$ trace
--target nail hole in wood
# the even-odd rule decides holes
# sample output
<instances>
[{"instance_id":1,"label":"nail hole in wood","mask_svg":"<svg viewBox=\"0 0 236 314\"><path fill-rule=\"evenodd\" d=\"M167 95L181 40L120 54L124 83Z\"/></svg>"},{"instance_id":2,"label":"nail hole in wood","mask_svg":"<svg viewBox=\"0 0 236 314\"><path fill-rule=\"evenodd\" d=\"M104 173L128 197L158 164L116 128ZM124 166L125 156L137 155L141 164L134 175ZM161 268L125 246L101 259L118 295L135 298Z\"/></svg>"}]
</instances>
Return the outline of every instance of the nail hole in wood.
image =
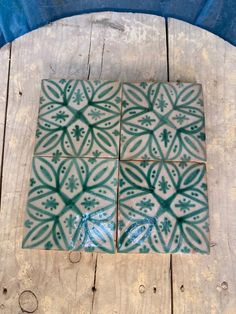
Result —
<instances>
[{"instance_id":1,"label":"nail hole in wood","mask_svg":"<svg viewBox=\"0 0 236 314\"><path fill-rule=\"evenodd\" d=\"M221 286L223 290L227 290L228 288L228 283L224 281L221 283Z\"/></svg>"},{"instance_id":2,"label":"nail hole in wood","mask_svg":"<svg viewBox=\"0 0 236 314\"><path fill-rule=\"evenodd\" d=\"M2 291L3 294L6 295L8 291L7 288L4 287Z\"/></svg>"},{"instance_id":3,"label":"nail hole in wood","mask_svg":"<svg viewBox=\"0 0 236 314\"><path fill-rule=\"evenodd\" d=\"M139 288L139 293L144 293L145 291L145 286L144 285L140 285Z\"/></svg>"},{"instance_id":4,"label":"nail hole in wood","mask_svg":"<svg viewBox=\"0 0 236 314\"><path fill-rule=\"evenodd\" d=\"M156 293L157 291L157 289L154 285L153 289L153 293Z\"/></svg>"},{"instance_id":5,"label":"nail hole in wood","mask_svg":"<svg viewBox=\"0 0 236 314\"><path fill-rule=\"evenodd\" d=\"M22 96L22 92L20 91L19 90L19 95Z\"/></svg>"},{"instance_id":6,"label":"nail hole in wood","mask_svg":"<svg viewBox=\"0 0 236 314\"><path fill-rule=\"evenodd\" d=\"M180 291L183 292L184 292L184 285L181 285L180 287Z\"/></svg>"},{"instance_id":7,"label":"nail hole in wood","mask_svg":"<svg viewBox=\"0 0 236 314\"><path fill-rule=\"evenodd\" d=\"M80 262L81 258L81 252L71 251L69 254L69 261L72 263L76 263Z\"/></svg>"},{"instance_id":8,"label":"nail hole in wood","mask_svg":"<svg viewBox=\"0 0 236 314\"><path fill-rule=\"evenodd\" d=\"M94 285L92 288L92 292L96 292L96 287Z\"/></svg>"},{"instance_id":9,"label":"nail hole in wood","mask_svg":"<svg viewBox=\"0 0 236 314\"><path fill-rule=\"evenodd\" d=\"M19 305L22 311L22 312L29 313L34 313L38 308L38 300L35 294L35 293L30 290L24 290L19 296Z\"/></svg>"}]
</instances>

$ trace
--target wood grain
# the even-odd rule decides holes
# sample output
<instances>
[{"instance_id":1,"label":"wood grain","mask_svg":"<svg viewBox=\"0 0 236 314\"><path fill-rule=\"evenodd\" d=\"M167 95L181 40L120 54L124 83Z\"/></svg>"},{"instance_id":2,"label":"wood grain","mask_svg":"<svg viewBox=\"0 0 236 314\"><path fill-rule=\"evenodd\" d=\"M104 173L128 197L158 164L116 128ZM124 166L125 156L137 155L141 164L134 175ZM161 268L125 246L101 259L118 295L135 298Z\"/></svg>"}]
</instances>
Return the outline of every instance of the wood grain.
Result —
<instances>
[{"instance_id":1,"label":"wood grain","mask_svg":"<svg viewBox=\"0 0 236 314\"><path fill-rule=\"evenodd\" d=\"M207 146L208 193L209 197L210 217L211 252L209 256L201 256L197 255L191 256L173 256L173 312L177 314L183 313L200 314L231 314L236 313L236 230L236 140L236 48L210 33L180 21L171 19L169 23L169 52L170 80L195 81L203 84L205 104Z\"/></svg>"},{"instance_id":2,"label":"wood grain","mask_svg":"<svg viewBox=\"0 0 236 314\"><path fill-rule=\"evenodd\" d=\"M95 258L89 254L83 254L79 262L75 263L70 261L68 252L52 252L36 250L25 250L21 249L23 229L23 219L26 203L32 155L33 149L39 100L40 80L47 77L88 78L88 57L90 41L90 34L91 16L81 16L69 19L66 25L64 20L40 29L18 39L12 45L12 49L7 120L2 188L2 204L0 220L0 241L1 245L0 264L0 281L2 289L6 289L4 294L0 292L0 302L4 313L18 313L35 309L35 296L38 302L38 308L37 313L90 313L92 305Z\"/></svg>"},{"instance_id":3,"label":"wood grain","mask_svg":"<svg viewBox=\"0 0 236 314\"><path fill-rule=\"evenodd\" d=\"M99 13L63 19L20 38L13 43L12 47L3 171L1 212L0 217L0 313L20 313L24 311L52 314L67 313L74 314L93 313L97 314L116 313L124 314L171 313L171 290L170 255L127 255L85 254L21 249L23 217L26 203L37 116L40 82L41 78L83 78L119 79L124 81L157 80L167 80L165 24L163 18L138 14ZM236 254L235 250L236 202L236 153L236 105L236 52L235 48L205 31L176 20L170 20L168 29L169 37L169 58L170 80L195 81L202 83L205 97L206 124L208 163L208 182L212 247L210 256L173 256L173 313L230 314L236 313ZM0 103L0 156L1 154L6 106L9 46L0 50L0 86L1 90Z\"/></svg>"},{"instance_id":4,"label":"wood grain","mask_svg":"<svg viewBox=\"0 0 236 314\"><path fill-rule=\"evenodd\" d=\"M40 84L41 78L92 78L130 80L146 80L153 79L166 80L166 44L164 19L136 14L101 13L64 19L19 38L13 43L10 78L4 161L0 238L1 247L0 262L0 281L3 294L0 293L0 308L6 313L19 313L23 311L54 314L63 313L127 313L145 313L148 306L150 313L170 313L170 291L169 256L152 255L148 256L100 255L60 252L51 252L36 250L21 250L21 244L23 230L22 226L26 201L36 125Z\"/></svg>"}]
</instances>

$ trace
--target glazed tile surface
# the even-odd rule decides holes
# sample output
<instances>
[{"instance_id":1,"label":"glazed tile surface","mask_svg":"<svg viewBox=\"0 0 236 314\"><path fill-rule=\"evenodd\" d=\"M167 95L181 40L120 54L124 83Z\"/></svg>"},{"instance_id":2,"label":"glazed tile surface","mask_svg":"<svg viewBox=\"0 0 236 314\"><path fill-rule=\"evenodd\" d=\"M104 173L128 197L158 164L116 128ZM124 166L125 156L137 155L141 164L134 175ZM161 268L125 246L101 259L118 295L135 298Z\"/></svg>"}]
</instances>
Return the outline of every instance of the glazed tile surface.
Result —
<instances>
[{"instance_id":1,"label":"glazed tile surface","mask_svg":"<svg viewBox=\"0 0 236 314\"><path fill-rule=\"evenodd\" d=\"M208 253L209 249L208 230L208 208L205 164L184 162L176 163L149 161L126 161L120 163L120 182L118 218L118 252L139 252L143 253L154 252L174 253L178 252L187 253L193 252Z\"/></svg>"},{"instance_id":2,"label":"glazed tile surface","mask_svg":"<svg viewBox=\"0 0 236 314\"><path fill-rule=\"evenodd\" d=\"M123 105L121 143L121 159L125 160L129 159L160 160L205 161L205 140L204 121L203 102L201 85L186 83L143 83L125 83L123 86Z\"/></svg>"},{"instance_id":3,"label":"glazed tile surface","mask_svg":"<svg viewBox=\"0 0 236 314\"><path fill-rule=\"evenodd\" d=\"M118 157L119 143L120 120L121 102L121 85L119 82L107 81L102 82L97 80L93 81L65 80L42 80L42 86L38 124L38 128L36 134L36 140L35 155L46 155L59 154L66 157Z\"/></svg>"},{"instance_id":4,"label":"glazed tile surface","mask_svg":"<svg viewBox=\"0 0 236 314\"><path fill-rule=\"evenodd\" d=\"M35 157L33 160L32 170L25 222L24 221L25 231L23 243L23 248L39 248L48 249L71 250L99 251L103 252L114 253L115 247L114 241L115 237L116 221L116 207L118 168L118 161L109 159L81 158L79 159L75 158Z\"/></svg>"},{"instance_id":5,"label":"glazed tile surface","mask_svg":"<svg viewBox=\"0 0 236 314\"><path fill-rule=\"evenodd\" d=\"M122 83L111 81L62 80L43 80L42 84L36 141L24 227L23 248L30 248L93 251L113 253L117 250L123 253L137 252L142 253L154 252L167 253L209 253L208 207L205 159L205 139L203 101L201 85L186 83ZM117 198L119 205L117 209Z\"/></svg>"}]
</instances>

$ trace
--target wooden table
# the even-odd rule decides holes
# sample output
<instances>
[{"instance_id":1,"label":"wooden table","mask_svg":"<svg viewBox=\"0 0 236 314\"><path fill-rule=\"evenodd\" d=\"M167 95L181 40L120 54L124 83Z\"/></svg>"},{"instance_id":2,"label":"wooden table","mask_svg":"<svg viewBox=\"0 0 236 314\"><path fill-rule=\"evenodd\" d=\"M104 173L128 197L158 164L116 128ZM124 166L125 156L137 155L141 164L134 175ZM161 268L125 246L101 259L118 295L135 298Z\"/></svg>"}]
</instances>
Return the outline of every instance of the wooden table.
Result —
<instances>
[{"instance_id":1,"label":"wooden table","mask_svg":"<svg viewBox=\"0 0 236 314\"><path fill-rule=\"evenodd\" d=\"M84 314L90 313L99 314L165 314L176 313L207 314L211 313L228 314L236 314L236 95L236 48L208 32L171 18L166 24L163 18L149 15L114 13L107 12L67 18L39 29L18 39L0 50L0 123L1 189L0 242L0 313L11 313ZM207 138L209 200L210 210L211 254L207 256L193 255L164 255L152 254L148 255L132 254L124 255L92 254L27 250L21 250L23 222L34 142L41 78L63 78L91 79L96 78L134 81L147 80L178 80L202 83L204 88Z\"/></svg>"}]
</instances>

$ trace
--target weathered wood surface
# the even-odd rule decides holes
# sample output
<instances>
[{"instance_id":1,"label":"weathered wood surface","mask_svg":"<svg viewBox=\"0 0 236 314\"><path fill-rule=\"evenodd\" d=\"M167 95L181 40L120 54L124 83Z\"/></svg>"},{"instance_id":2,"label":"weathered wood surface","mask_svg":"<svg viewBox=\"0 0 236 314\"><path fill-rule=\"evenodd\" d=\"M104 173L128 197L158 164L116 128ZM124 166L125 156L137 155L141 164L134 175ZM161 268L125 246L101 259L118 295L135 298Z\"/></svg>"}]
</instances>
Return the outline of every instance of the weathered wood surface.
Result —
<instances>
[{"instance_id":1,"label":"weathered wood surface","mask_svg":"<svg viewBox=\"0 0 236 314\"><path fill-rule=\"evenodd\" d=\"M2 153L2 141L4 137L4 156L1 201L0 227L0 313L21 313L25 311L46 314L128 313L141 314L151 313L236 314L236 239L235 235L236 217L236 153L236 104L236 49L213 35L205 31L176 20L170 20L168 24L169 58L169 70L170 80L196 81L203 84L205 100L208 164L208 173L211 233L211 256L172 256L172 269L170 269L170 255L116 255L37 251L21 249L23 219L27 195L29 177L34 141L40 84L40 79L49 77L118 79L134 81L147 80L167 80L167 57L165 23L162 18L138 14L99 13L63 19L16 40L12 45L10 71L8 73L10 45L0 50L0 157ZM173 281L171 285L171 273Z\"/></svg>"},{"instance_id":2,"label":"weathered wood surface","mask_svg":"<svg viewBox=\"0 0 236 314\"><path fill-rule=\"evenodd\" d=\"M71 263L68 258L68 253L21 250L22 232L22 225L27 195L29 175L34 142L40 85L40 79L47 77L81 77L86 78L88 74L88 67L87 63L90 43L90 17L83 16L78 19L79 23L71 26L64 26L63 21L50 25L23 37L13 43L12 48L7 120L6 127L5 147L2 188L2 198L0 224L0 241L1 245L0 274L1 287L5 292L0 295L0 303L4 313L20 313L21 311L18 300L21 293L25 290L31 290L23 294L20 299L22 309L31 312L38 306L38 313L79 313L89 313L92 307L92 303L95 260L92 255L83 254L79 263Z\"/></svg>"},{"instance_id":3,"label":"weathered wood surface","mask_svg":"<svg viewBox=\"0 0 236 314\"><path fill-rule=\"evenodd\" d=\"M12 46L8 94L8 106L6 127L0 224L0 241L1 245L0 262L0 309L4 313L20 313L24 311L50 314L69 313L110 313L171 313L170 255L157 255L144 256L138 255L115 255L54 252L21 249L23 219L26 202L30 169L34 143L40 84L41 78L91 78L133 80L167 80L166 43L165 23L162 18L137 14L104 13L80 16L62 20L33 32L15 41ZM1 49L0 53L1 63L4 57Z\"/></svg>"},{"instance_id":4,"label":"weathered wood surface","mask_svg":"<svg viewBox=\"0 0 236 314\"><path fill-rule=\"evenodd\" d=\"M91 42L90 64L91 68L90 73L90 78L113 79L134 81L147 80L167 80L166 42L165 25L164 19L151 16L131 14L107 14L94 15ZM169 270L170 264L170 257L157 255L143 256L135 254L129 255L118 254L114 256L103 254L98 254L95 280L96 292L94 296L94 300L93 313L99 314L118 313L138 313L142 314L147 313L171 313L171 295L170 274Z\"/></svg>"},{"instance_id":5,"label":"weathered wood surface","mask_svg":"<svg viewBox=\"0 0 236 314\"><path fill-rule=\"evenodd\" d=\"M225 42L212 34L185 23L175 20L170 20L168 29L169 37L169 56L170 80L195 81L203 84L205 102L207 149L208 190L210 213L211 254L207 256L173 256L173 312L177 314L187 313L236 314L236 165L236 48Z\"/></svg>"}]
</instances>

